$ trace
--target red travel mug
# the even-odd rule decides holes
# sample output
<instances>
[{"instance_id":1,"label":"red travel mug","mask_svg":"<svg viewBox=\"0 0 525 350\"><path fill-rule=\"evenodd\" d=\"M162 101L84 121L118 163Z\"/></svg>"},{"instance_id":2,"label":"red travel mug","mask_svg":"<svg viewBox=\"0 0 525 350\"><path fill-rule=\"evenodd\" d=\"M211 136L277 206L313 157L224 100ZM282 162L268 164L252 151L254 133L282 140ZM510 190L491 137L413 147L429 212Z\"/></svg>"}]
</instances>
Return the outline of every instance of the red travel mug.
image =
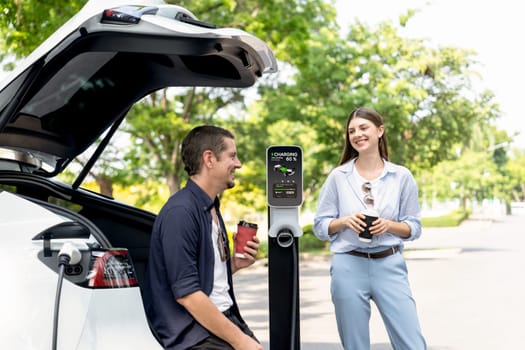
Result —
<instances>
[{"instance_id":1,"label":"red travel mug","mask_svg":"<svg viewBox=\"0 0 525 350\"><path fill-rule=\"evenodd\" d=\"M253 240L253 239L257 232L257 228L258 228L257 224L251 223L244 221L239 221L237 228L237 233L235 237L235 257L245 258L244 248L246 247L247 242Z\"/></svg>"}]
</instances>

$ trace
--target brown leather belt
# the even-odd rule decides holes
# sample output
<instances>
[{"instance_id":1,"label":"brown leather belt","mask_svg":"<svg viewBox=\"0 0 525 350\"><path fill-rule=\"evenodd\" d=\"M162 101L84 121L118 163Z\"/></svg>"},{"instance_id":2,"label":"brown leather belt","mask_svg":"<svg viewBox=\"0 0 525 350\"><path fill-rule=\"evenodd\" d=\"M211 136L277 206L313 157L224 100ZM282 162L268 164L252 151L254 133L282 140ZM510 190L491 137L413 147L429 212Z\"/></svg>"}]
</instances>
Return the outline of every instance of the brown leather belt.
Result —
<instances>
[{"instance_id":1,"label":"brown leather belt","mask_svg":"<svg viewBox=\"0 0 525 350\"><path fill-rule=\"evenodd\" d=\"M383 251L372 253L363 252L357 251L351 251L347 252L347 254L360 257L371 259L378 259L387 257L396 253L400 250L400 246L394 246Z\"/></svg>"}]
</instances>

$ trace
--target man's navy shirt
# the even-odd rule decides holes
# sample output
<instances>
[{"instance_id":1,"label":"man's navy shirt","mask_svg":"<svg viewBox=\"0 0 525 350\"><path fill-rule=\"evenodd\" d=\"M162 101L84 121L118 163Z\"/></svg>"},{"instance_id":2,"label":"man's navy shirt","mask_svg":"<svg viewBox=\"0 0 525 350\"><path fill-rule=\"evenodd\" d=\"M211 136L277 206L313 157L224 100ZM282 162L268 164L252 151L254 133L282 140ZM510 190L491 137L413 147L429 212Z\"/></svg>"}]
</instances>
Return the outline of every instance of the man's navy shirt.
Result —
<instances>
[{"instance_id":1,"label":"man's navy shirt","mask_svg":"<svg viewBox=\"0 0 525 350\"><path fill-rule=\"evenodd\" d=\"M151 323L166 349L185 349L196 344L210 335L208 331L194 320L184 307L175 300L197 291L201 291L208 295L212 292L214 276L214 253L211 230L212 226L211 208L215 206L222 228L224 224L219 211L219 200L212 201L206 193L190 179L185 187L170 197L159 213L153 227L148 265L144 286L144 301L146 312ZM233 291L230 258L227 265L230 289L229 293L234 303L233 310L240 318Z\"/></svg>"}]
</instances>

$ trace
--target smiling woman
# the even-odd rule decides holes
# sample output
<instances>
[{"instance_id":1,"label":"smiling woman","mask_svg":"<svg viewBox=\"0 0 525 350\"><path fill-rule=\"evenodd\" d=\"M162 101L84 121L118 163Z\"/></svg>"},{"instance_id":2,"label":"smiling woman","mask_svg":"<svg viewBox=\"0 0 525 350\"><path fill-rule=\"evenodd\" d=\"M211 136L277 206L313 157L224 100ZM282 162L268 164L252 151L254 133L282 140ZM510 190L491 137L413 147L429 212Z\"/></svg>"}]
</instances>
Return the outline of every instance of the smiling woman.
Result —
<instances>
[{"instance_id":1,"label":"smiling woman","mask_svg":"<svg viewBox=\"0 0 525 350\"><path fill-rule=\"evenodd\" d=\"M373 109L361 107L350 112L345 127L345 144L339 166L332 170L323 185L319 197L318 207L314 219L314 232L319 239L329 242L333 258L331 268L331 291L339 334L345 348L360 349L370 347L369 324L371 307L369 302L373 301L381 313L394 349L426 349L426 343L420 328L416 307L408 281L406 265L402 253L405 241L418 239L421 235L421 216L419 204L417 183L407 168L390 162L383 117Z\"/></svg>"}]
</instances>

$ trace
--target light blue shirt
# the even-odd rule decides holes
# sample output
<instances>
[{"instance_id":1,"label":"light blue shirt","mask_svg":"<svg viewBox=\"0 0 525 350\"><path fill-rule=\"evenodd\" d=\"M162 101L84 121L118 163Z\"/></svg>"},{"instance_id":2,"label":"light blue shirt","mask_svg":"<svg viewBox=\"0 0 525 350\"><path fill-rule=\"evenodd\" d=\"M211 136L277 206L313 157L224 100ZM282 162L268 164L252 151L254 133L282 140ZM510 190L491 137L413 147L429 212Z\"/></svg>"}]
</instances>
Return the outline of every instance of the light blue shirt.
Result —
<instances>
[{"instance_id":1,"label":"light blue shirt","mask_svg":"<svg viewBox=\"0 0 525 350\"><path fill-rule=\"evenodd\" d=\"M363 181L360 181L355 169L355 158L333 170L328 176L321 189L317 211L314 218L314 233L320 240L330 240L330 250L334 253L342 253L355 250L374 252L398 245L402 247L404 240L414 240L420 237L422 231L421 224L421 214L418 196L418 186L412 174L407 168L384 160L384 172L376 179L371 181L372 187L371 192L374 199L374 209L378 212L380 217L394 221L407 223L410 228L410 236L405 239L387 232L381 235L374 236L370 243L360 241L357 234L352 229L348 228L329 236L328 229L330 222L335 219L360 212L367 208L364 199L365 194L362 189Z\"/></svg>"}]
</instances>

